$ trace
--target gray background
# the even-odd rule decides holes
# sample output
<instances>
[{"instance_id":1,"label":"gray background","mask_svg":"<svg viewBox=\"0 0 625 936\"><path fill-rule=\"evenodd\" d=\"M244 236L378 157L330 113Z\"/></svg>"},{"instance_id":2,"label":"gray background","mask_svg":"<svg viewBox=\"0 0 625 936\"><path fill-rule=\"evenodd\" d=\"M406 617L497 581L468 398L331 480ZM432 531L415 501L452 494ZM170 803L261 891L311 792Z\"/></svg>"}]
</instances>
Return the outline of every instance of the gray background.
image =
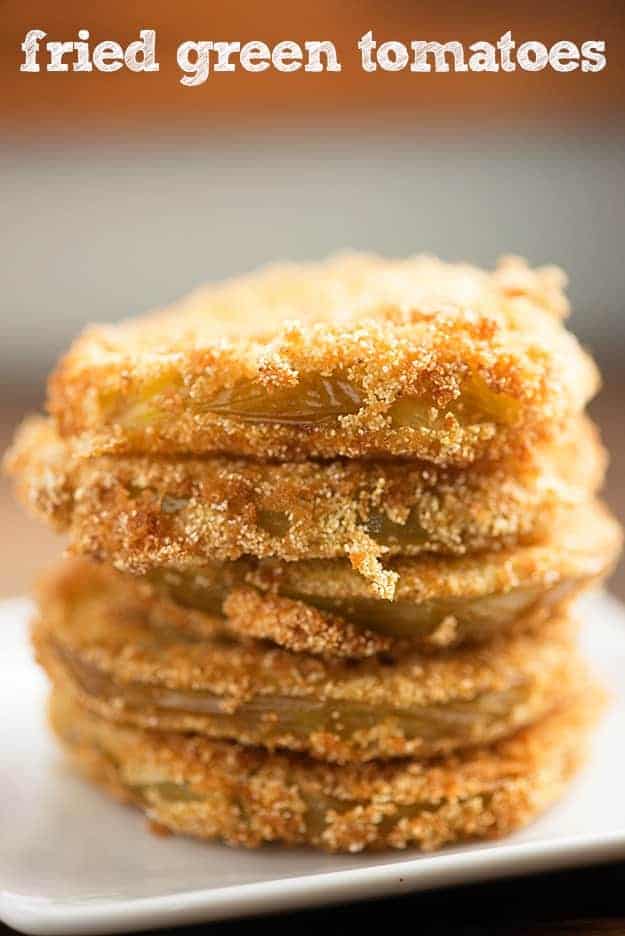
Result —
<instances>
[{"instance_id":1,"label":"gray background","mask_svg":"<svg viewBox=\"0 0 625 936\"><path fill-rule=\"evenodd\" d=\"M8 384L37 383L82 324L94 320L114 320L170 300L201 281L236 273L274 259L318 257L347 246L400 255L420 250L489 265L502 252L519 252L535 262L557 262L571 273L570 290L575 309L573 327L606 363L617 362L625 345L624 285L625 281L625 134L586 131L551 137L545 132L506 133L502 130L459 138L438 130L435 145L423 143L427 130L402 135L323 128L277 133L270 144L264 137L177 139L175 144L155 141L20 147L5 146L1 153L0 293L3 305L0 368Z\"/></svg>"}]
</instances>

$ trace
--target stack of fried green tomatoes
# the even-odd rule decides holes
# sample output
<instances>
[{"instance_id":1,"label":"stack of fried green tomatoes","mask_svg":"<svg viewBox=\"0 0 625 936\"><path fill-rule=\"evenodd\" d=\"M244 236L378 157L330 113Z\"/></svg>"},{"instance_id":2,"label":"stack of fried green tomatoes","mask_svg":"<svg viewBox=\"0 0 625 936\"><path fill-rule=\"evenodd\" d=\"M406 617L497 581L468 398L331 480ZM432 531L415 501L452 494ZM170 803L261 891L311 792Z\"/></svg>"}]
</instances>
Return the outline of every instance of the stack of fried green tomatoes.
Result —
<instances>
[{"instance_id":1,"label":"stack of fried green tomatoes","mask_svg":"<svg viewBox=\"0 0 625 936\"><path fill-rule=\"evenodd\" d=\"M24 422L5 461L19 497L30 510L67 536L67 557L42 577L32 635L37 657L51 678L51 725L78 769L115 796L142 809L157 828L249 847L275 841L341 851L413 847L430 850L453 842L501 836L525 824L561 795L582 759L603 698L577 649L576 597L608 574L620 551L621 529L598 499L606 455L584 408L599 386L596 367L562 323L569 309L561 271L505 257L492 272L421 256L395 261L352 253L309 265L283 265L199 290L176 305L118 325L91 327L75 342L50 379L46 416Z\"/></svg>"}]
</instances>

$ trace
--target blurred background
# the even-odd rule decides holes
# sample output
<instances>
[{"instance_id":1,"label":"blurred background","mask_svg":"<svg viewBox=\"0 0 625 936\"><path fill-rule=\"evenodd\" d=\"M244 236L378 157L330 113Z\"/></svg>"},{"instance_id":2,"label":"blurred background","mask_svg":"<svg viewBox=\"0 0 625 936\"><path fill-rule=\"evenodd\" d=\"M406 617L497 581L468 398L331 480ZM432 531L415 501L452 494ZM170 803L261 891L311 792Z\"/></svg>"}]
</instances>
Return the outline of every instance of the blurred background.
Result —
<instances>
[{"instance_id":1,"label":"blurred background","mask_svg":"<svg viewBox=\"0 0 625 936\"><path fill-rule=\"evenodd\" d=\"M19 417L42 404L46 375L74 334L88 321L116 320L168 301L201 282L244 271L270 260L316 258L346 246L400 255L422 251L490 266L500 253L521 253L536 263L557 263L569 271L574 329L597 356L605 375L605 389L592 408L613 454L607 497L622 518L625 513L625 367L625 18L622 0L596 0L591 5L560 2L489 3L350 0L314 3L159 0L86 5L75 0L0 0L0 294L2 298L0 444L4 448ZM369 28L378 40L493 41L510 29L516 42L605 39L609 66L601 73L426 74L362 72L355 43ZM340 74L220 73L195 89L180 86L175 51L187 39L239 40L332 39L344 67ZM160 73L19 73L20 44L29 28L45 29L48 40L74 40L82 27L90 30L92 44L110 38L126 45L144 28L156 29ZM58 552L59 543L13 505L6 483L0 482L0 512L4 557L0 570L0 596L26 590L41 563ZM625 575L615 576L614 589L625 598Z\"/></svg>"}]
</instances>

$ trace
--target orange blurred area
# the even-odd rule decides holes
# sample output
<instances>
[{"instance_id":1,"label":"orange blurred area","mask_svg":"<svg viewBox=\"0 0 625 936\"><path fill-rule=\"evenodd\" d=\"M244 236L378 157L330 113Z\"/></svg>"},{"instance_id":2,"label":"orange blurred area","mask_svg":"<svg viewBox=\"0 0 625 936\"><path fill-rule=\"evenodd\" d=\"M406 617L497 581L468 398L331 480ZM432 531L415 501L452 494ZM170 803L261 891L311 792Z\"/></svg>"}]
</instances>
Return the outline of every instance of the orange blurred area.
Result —
<instances>
[{"instance_id":1,"label":"orange blurred area","mask_svg":"<svg viewBox=\"0 0 625 936\"><path fill-rule=\"evenodd\" d=\"M531 0L522 4L438 2L421 3L350 0L340 3L321 0L312 5L273 0L264 3L193 0L142 0L86 5L78 0L51 3L47 0L0 0L0 108L6 133L28 135L53 132L83 134L86 129L146 128L173 122L205 131L215 124L298 120L331 116L339 119L398 116L408 120L442 118L506 122L536 118L557 124L585 120L621 121L625 110L625 23L622 0L596 0L591 5ZM517 43L536 39L548 46L565 39L580 44L593 38L607 42L608 67L598 73L559 73L548 67L541 72L416 74L409 71L365 73L361 68L357 40L371 28L378 42L389 40L459 41L467 46L478 40L494 42L509 29ZM340 73L281 73L271 69L255 74L239 69L232 73L212 74L203 86L182 87L175 49L186 40L264 41L271 46L283 40L333 40L343 68ZM113 73L20 73L21 42L31 27L46 31L46 40L76 41L79 28L89 29L91 47L103 40L114 40L125 46L144 28L156 29L158 73L133 73L125 68Z\"/></svg>"}]
</instances>

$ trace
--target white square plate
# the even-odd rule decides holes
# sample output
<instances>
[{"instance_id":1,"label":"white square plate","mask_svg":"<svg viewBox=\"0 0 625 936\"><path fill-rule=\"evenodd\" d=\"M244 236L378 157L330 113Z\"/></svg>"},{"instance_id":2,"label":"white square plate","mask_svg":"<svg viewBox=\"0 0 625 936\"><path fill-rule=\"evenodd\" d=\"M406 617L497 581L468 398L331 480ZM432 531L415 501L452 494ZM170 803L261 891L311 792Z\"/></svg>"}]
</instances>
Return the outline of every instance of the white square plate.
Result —
<instances>
[{"instance_id":1,"label":"white square plate","mask_svg":"<svg viewBox=\"0 0 625 936\"><path fill-rule=\"evenodd\" d=\"M77 934L108 933L212 920L360 898L404 893L507 875L580 864L625 855L625 760L621 754L625 733L625 610L613 599L601 595L585 603L583 640L588 653L614 693L614 703L596 736L592 759L565 799L527 829L499 843L449 849L433 856L404 851L382 856L330 856L312 851L273 848L249 852L177 838L153 838L138 813L114 804L69 773L44 724L45 679L32 662L27 644L26 621L31 607L25 599L0 604L0 710L3 715L0 749L0 919L26 933Z\"/></svg>"}]
</instances>

